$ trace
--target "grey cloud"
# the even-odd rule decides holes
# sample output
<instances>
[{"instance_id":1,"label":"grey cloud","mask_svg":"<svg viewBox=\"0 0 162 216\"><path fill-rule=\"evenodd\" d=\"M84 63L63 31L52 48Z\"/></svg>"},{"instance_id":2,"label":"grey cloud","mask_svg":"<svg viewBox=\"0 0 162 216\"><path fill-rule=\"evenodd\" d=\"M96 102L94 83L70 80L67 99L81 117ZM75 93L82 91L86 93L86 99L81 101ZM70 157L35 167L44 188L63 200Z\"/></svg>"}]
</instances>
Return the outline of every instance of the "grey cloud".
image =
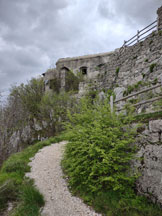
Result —
<instances>
[{"instance_id":1,"label":"grey cloud","mask_svg":"<svg viewBox=\"0 0 162 216\"><path fill-rule=\"evenodd\" d=\"M124 19L126 23L132 25L132 24L141 25L146 25L148 24L156 18L156 12L157 8L161 6L162 3L161 0L145 0L141 1L133 0L112 0L114 1L108 0L108 4L106 3L107 1L106 0L102 0L98 8L98 10L101 16L105 18L109 18L111 15L111 18L114 18L119 21L119 20ZM107 6L104 7L104 5L108 5Z\"/></svg>"},{"instance_id":2,"label":"grey cloud","mask_svg":"<svg viewBox=\"0 0 162 216\"><path fill-rule=\"evenodd\" d=\"M161 4L160 0L144 0L137 3L137 0L87 0L49 0L45 1L39 0L0 0L0 42L5 42L0 47L0 90L16 82L19 83L33 76L43 73L50 65L54 65L58 58L110 51L121 46L123 40L137 30L137 28L150 22L156 15L156 10Z\"/></svg>"}]
</instances>

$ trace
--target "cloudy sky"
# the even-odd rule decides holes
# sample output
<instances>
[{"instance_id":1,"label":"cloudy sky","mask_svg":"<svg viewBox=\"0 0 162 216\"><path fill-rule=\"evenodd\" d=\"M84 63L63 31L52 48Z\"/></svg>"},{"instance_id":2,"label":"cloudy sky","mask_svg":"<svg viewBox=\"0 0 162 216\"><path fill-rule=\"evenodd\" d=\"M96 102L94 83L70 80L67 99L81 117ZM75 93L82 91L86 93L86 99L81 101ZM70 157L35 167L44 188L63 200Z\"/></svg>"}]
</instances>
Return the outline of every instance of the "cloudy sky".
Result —
<instances>
[{"instance_id":1,"label":"cloudy sky","mask_svg":"<svg viewBox=\"0 0 162 216\"><path fill-rule=\"evenodd\" d=\"M36 77L44 72L50 67L54 67L56 62L59 58L104 52L110 51L120 47L123 43L123 41L136 34L137 29L141 29L156 19L156 9L162 5L161 0L0 0L0 91L4 94L11 85L18 84L25 82L32 77Z\"/></svg>"}]
</instances>

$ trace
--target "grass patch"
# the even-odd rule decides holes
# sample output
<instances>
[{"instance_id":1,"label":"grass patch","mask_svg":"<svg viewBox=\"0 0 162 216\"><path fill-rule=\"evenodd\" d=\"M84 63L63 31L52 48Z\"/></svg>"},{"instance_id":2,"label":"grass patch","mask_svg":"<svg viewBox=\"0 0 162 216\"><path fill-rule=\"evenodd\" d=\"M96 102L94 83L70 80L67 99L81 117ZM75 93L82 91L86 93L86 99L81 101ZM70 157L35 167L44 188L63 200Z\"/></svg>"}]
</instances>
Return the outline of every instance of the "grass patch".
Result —
<instances>
[{"instance_id":1,"label":"grass patch","mask_svg":"<svg viewBox=\"0 0 162 216\"><path fill-rule=\"evenodd\" d=\"M34 186L33 181L29 179L24 177L26 172L30 172L30 168L28 165L29 161L30 163L30 158L32 158L39 150L40 149L53 143L59 142L63 140L65 136L59 136L57 137L50 138L47 140L45 140L37 143L25 149L24 151L14 154L7 159L4 163L0 171L0 215L4 212L7 207L8 203L8 202L12 202L16 203L16 207L11 214L13 216L35 216L39 215L39 211L40 207L44 205L44 200L42 196L39 192Z\"/></svg>"},{"instance_id":2,"label":"grass patch","mask_svg":"<svg viewBox=\"0 0 162 216\"><path fill-rule=\"evenodd\" d=\"M34 216L39 215L40 206L41 208L45 204L43 196L40 193L33 185L33 181L31 180L29 181L24 181L20 188L19 199L19 204L15 210L16 211L12 214L15 216Z\"/></svg>"}]
</instances>

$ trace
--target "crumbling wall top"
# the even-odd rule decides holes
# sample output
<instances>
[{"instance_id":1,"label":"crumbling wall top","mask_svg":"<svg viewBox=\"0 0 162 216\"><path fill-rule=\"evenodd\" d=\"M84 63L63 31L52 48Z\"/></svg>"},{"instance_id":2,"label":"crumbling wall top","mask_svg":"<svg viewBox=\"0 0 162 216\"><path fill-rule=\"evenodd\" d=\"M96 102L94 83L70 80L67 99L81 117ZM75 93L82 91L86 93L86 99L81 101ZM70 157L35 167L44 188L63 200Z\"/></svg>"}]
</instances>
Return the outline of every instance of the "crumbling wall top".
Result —
<instances>
[{"instance_id":1,"label":"crumbling wall top","mask_svg":"<svg viewBox=\"0 0 162 216\"><path fill-rule=\"evenodd\" d=\"M87 55L75 57L71 57L63 58L59 59L56 64L58 63L70 61L74 61L78 60L87 59L87 60L93 58L102 57L110 55L114 53L114 51L109 52L101 53L91 55Z\"/></svg>"}]
</instances>

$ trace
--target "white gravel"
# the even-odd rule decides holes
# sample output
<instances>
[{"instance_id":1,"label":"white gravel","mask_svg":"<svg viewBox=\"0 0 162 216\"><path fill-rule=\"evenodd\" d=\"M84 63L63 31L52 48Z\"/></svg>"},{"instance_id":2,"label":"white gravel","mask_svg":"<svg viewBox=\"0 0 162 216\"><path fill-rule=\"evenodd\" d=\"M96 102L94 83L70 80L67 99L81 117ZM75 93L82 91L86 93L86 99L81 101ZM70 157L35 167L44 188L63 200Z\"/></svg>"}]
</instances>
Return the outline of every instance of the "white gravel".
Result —
<instances>
[{"instance_id":1,"label":"white gravel","mask_svg":"<svg viewBox=\"0 0 162 216\"><path fill-rule=\"evenodd\" d=\"M45 206L42 210L41 215L44 216L102 216L96 213L89 207L82 202L82 200L76 197L72 196L67 187L67 183L63 178L63 173L60 164L62 158L63 152L63 148L67 142L62 142L45 147L37 153L30 163L31 168L31 172L25 175L35 180L35 183L40 192L42 193L46 201Z\"/></svg>"}]
</instances>

